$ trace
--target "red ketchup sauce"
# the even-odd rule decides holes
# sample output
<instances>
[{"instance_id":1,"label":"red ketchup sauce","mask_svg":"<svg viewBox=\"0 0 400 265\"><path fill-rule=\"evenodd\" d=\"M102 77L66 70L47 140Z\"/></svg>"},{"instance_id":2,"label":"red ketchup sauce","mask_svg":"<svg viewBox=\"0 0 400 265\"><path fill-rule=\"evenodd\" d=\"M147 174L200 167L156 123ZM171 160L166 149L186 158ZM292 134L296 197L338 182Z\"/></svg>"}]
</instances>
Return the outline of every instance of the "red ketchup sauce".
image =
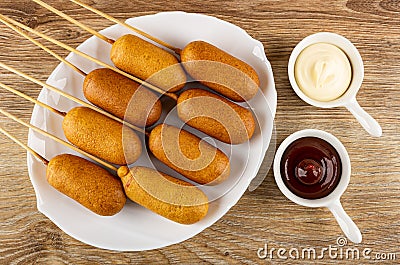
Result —
<instances>
[{"instance_id":1,"label":"red ketchup sauce","mask_svg":"<svg viewBox=\"0 0 400 265\"><path fill-rule=\"evenodd\" d=\"M304 137L296 140L287 147L282 157L280 167L281 175L284 183L290 191L300 197L307 199L316 199L324 197L331 193L337 186L341 177L342 169L340 157L335 148L326 141L316 137Z\"/></svg>"}]
</instances>

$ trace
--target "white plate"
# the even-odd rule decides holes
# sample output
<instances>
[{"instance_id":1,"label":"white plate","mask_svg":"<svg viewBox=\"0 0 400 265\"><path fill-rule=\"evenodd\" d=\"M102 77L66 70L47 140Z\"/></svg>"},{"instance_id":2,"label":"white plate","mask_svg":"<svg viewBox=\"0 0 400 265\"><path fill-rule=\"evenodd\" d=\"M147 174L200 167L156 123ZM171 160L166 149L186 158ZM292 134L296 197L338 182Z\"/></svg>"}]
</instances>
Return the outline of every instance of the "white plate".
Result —
<instances>
[{"instance_id":1,"label":"white plate","mask_svg":"<svg viewBox=\"0 0 400 265\"><path fill-rule=\"evenodd\" d=\"M218 198L210 203L210 208L206 217L198 223L191 225L183 225L175 223L157 215L129 201L121 212L112 217L100 217L57 191L48 184L45 177L45 167L28 154L28 165L30 177L36 193L38 209L66 233L80 241L100 248L124 251L136 251L160 248L189 239L214 223L226 213L240 198L259 169L267 148L270 142L277 102L277 98L271 66L265 55L263 45L249 36L245 31L234 25L210 16L180 12L167 12L129 19L127 22L177 47L183 47L191 41L200 39L210 42L253 66L258 72L261 82L261 91L249 103L259 123L254 136L249 143L231 147L215 140L218 147L225 151L231 151L230 155L232 170L229 180L217 186L202 188L208 196ZM49 77L48 82L84 100L82 92L83 78L61 63ZM30 122L64 139L61 125L62 119L56 115L35 105ZM29 136L29 145L49 159L60 153L76 153L48 139L30 131ZM111 64L109 57L110 45L96 38L92 37L80 45L79 49ZM39 96L40 100L63 111L68 111L77 104L43 88ZM99 67L94 64L71 53L67 58L87 72ZM118 25L114 25L101 32L114 39L131 31ZM179 175L158 162L154 163L159 169L174 176ZM140 158L136 164L147 165L148 160ZM198 131L188 129L198 135L203 136ZM168 123L175 122L171 118Z\"/></svg>"}]
</instances>

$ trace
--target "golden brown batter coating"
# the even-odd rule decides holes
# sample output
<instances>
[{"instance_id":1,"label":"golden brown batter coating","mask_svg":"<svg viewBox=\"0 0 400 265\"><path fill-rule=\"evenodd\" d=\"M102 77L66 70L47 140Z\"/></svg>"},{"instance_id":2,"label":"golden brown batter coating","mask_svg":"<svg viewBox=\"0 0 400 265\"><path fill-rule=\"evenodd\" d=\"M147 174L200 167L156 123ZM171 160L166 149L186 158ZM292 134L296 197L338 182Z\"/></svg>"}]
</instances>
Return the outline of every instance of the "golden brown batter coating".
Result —
<instances>
[{"instance_id":1,"label":"golden brown batter coating","mask_svg":"<svg viewBox=\"0 0 400 265\"><path fill-rule=\"evenodd\" d=\"M80 157L68 154L62 154L51 159L48 165L46 174L48 183L60 192L73 199L85 207L99 215L106 216L112 216L119 212L125 204L126 198L121 181L112 175L106 170L95 164L87 160Z\"/></svg>"},{"instance_id":2,"label":"golden brown batter coating","mask_svg":"<svg viewBox=\"0 0 400 265\"><path fill-rule=\"evenodd\" d=\"M118 68L152 84L166 91L173 92L180 90L186 84L186 75L183 69L179 63L176 57L161 48L134 35L127 34L119 38L113 45L111 51L111 60ZM157 75L152 76L157 73Z\"/></svg>"},{"instance_id":3,"label":"golden brown batter coating","mask_svg":"<svg viewBox=\"0 0 400 265\"><path fill-rule=\"evenodd\" d=\"M168 166L189 179L201 184L217 184L229 177L230 171L230 167L229 158L223 152L192 134L184 130L165 124L160 124L153 129L149 138L149 147L154 156Z\"/></svg>"},{"instance_id":4,"label":"golden brown batter coating","mask_svg":"<svg viewBox=\"0 0 400 265\"><path fill-rule=\"evenodd\" d=\"M83 91L86 98L93 104L122 119L124 119L129 102L129 111L126 117L127 121L140 127L153 125L160 117L162 110L162 105L158 98L154 93L128 78L109 69L101 68L91 72L86 76L83 87ZM130 103L131 99L134 102Z\"/></svg>"},{"instance_id":5,"label":"golden brown batter coating","mask_svg":"<svg viewBox=\"0 0 400 265\"><path fill-rule=\"evenodd\" d=\"M130 164L136 161L139 157L142 151L142 147L141 142L136 133L119 123L91 109L84 107L76 107L68 112L64 119L62 124L65 136L72 143L81 149L106 161L120 165ZM127 156L125 159L124 148L126 148L125 152Z\"/></svg>"},{"instance_id":6,"label":"golden brown batter coating","mask_svg":"<svg viewBox=\"0 0 400 265\"><path fill-rule=\"evenodd\" d=\"M255 96L258 90L260 84L258 74L251 66L235 57L208 43L203 41L193 41L186 46L181 53L181 60L185 69L194 79L198 80L215 91L235 101L243 101L248 100ZM218 63L211 63L209 62L220 62Z\"/></svg>"},{"instance_id":7,"label":"golden brown batter coating","mask_svg":"<svg viewBox=\"0 0 400 265\"><path fill-rule=\"evenodd\" d=\"M208 198L201 190L189 183L172 177L168 175L146 167L136 167L129 169L126 167L122 167L118 170L118 174L122 180L125 191L127 195L131 200L160 215L173 221L183 224L192 224L197 222L204 218L208 211Z\"/></svg>"},{"instance_id":8,"label":"golden brown batter coating","mask_svg":"<svg viewBox=\"0 0 400 265\"><path fill-rule=\"evenodd\" d=\"M233 144L240 144L250 139L254 133L255 127L255 121L251 111L226 99L208 91L201 89L190 89L183 92L178 99L177 109L179 118L189 125L223 142Z\"/></svg>"}]
</instances>

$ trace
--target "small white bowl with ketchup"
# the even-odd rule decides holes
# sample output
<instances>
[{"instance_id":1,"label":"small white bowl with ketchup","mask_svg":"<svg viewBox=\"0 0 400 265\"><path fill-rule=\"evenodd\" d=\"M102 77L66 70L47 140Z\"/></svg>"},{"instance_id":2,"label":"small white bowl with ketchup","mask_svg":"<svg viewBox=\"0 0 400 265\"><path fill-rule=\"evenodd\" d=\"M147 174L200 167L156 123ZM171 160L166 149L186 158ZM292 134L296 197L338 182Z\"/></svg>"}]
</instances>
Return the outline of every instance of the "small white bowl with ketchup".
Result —
<instances>
[{"instance_id":1,"label":"small white bowl with ketchup","mask_svg":"<svg viewBox=\"0 0 400 265\"><path fill-rule=\"evenodd\" d=\"M273 168L276 183L283 194L289 199L297 204L309 207L326 207L332 212L345 235L354 243L360 243L363 239L360 231L356 225L344 210L340 202L340 198L346 189L349 183L351 174L351 165L349 156L343 144L333 135L324 131L311 129L306 129L294 133L286 138L281 144L276 153Z\"/></svg>"},{"instance_id":2,"label":"small white bowl with ketchup","mask_svg":"<svg viewBox=\"0 0 400 265\"><path fill-rule=\"evenodd\" d=\"M343 106L347 108L355 117L368 133L373 136L378 137L382 136L382 130L377 121L361 108L356 99L356 95L361 87L364 76L364 69L362 57L355 46L346 38L338 34L327 32L320 32L306 37L296 45L291 54L288 64L288 75L291 86L297 95L304 101L311 105L322 108L329 108Z\"/></svg>"}]
</instances>

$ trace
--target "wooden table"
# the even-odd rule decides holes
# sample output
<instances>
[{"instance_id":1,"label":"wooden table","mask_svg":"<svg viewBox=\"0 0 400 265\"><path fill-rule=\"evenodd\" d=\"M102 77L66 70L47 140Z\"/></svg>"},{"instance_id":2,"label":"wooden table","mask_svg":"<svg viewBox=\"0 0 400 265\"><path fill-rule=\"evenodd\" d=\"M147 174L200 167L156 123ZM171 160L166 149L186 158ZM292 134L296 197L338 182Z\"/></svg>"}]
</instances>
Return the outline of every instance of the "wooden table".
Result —
<instances>
[{"instance_id":1,"label":"wooden table","mask_svg":"<svg viewBox=\"0 0 400 265\"><path fill-rule=\"evenodd\" d=\"M180 10L211 15L238 25L264 44L265 51L273 67L278 98L276 121L277 143L295 131L307 128L313 128L325 130L337 136L347 148L352 162L352 176L350 184L342 199L343 205L363 233L363 242L357 246L350 243L345 247L372 248L371 257L378 253L397 253L397 263L400 258L400 211L399 207L400 179L400 116L400 1L394 0L370 1L354 0L344 1L277 1L261 0L239 1L134 1L122 0L116 1L92 0L87 2L95 7L121 19L165 11ZM322 259L279 260L275 253L273 258L260 259L256 252L267 243L269 248L301 249L311 247L318 250L336 244L337 238L343 235L331 213L325 209L311 209L296 205L284 197L275 184L271 170L263 167L259 173L267 176L261 186L252 192L246 192L239 202L228 213L212 226L196 236L182 243L157 250L141 252L117 252L98 249L84 244L68 236L37 210L34 191L29 180L26 163L26 154L6 137L0 136L1 163L0 170L0 264L65 264L206 263L265 263L335 264L340 258L331 258L327 255ZM291 50L304 36L321 31L329 31L344 35L354 43L362 55L365 66L365 76L363 85L358 95L359 102L382 126L384 135L380 138L373 138L367 134L349 112L342 108L325 110L310 106L300 100L291 89L287 75L287 63ZM13 17L55 38L75 47L88 38L88 34L30 1L24 0L1 0L0 13ZM59 62L1 25L0 42L0 61L45 80ZM105 28L111 23L67 1L47 0L53 5L98 30ZM33 105L1 90L1 106L27 121L30 117ZM36 98L40 89L36 86L2 70L0 81L13 86ZM27 141L27 130L1 116L0 123L23 141ZM365 264L373 261L361 258L359 262ZM57 52L65 56L65 51L55 48ZM355 264L351 261L341 260L347 264Z\"/></svg>"}]
</instances>

